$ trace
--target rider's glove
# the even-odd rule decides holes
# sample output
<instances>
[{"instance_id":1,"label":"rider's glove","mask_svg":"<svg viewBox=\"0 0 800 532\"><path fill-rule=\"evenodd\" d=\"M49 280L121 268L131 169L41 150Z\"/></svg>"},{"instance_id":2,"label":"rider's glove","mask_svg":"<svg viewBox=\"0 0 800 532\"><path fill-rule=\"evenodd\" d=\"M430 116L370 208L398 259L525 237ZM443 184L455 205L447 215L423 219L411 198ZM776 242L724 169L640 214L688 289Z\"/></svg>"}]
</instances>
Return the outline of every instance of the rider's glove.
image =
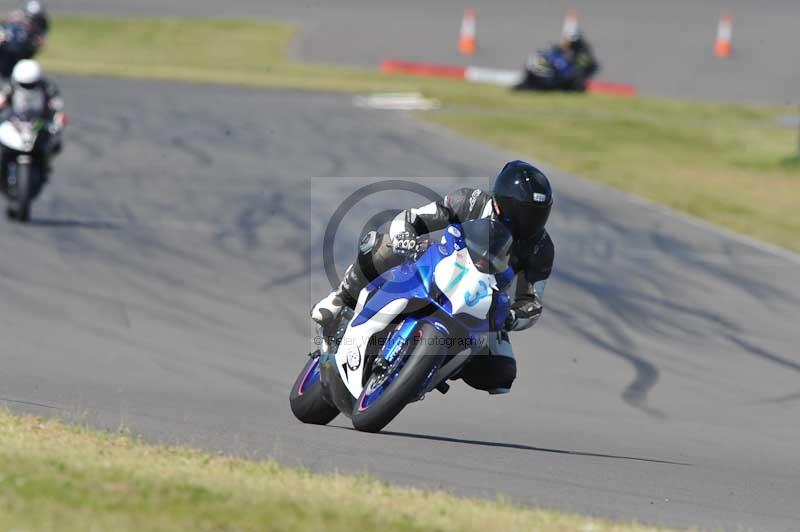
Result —
<instances>
[{"instance_id":1,"label":"rider's glove","mask_svg":"<svg viewBox=\"0 0 800 532\"><path fill-rule=\"evenodd\" d=\"M393 239L391 246L395 254L403 256L413 256L417 251L418 246L417 235L412 232L406 231L397 234Z\"/></svg>"},{"instance_id":2,"label":"rider's glove","mask_svg":"<svg viewBox=\"0 0 800 532\"><path fill-rule=\"evenodd\" d=\"M514 302L505 323L505 329L508 331L517 331L526 329L534 325L542 313L542 305L536 298L525 298Z\"/></svg>"}]
</instances>

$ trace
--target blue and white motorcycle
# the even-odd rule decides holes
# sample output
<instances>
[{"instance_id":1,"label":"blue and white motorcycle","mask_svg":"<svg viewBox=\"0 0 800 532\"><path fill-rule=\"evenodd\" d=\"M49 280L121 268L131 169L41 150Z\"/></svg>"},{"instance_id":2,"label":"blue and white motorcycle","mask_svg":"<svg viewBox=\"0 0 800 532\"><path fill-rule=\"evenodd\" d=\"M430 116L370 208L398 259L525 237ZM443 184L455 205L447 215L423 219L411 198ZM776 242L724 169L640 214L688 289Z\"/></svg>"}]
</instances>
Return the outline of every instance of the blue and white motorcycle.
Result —
<instances>
[{"instance_id":1,"label":"blue and white motorcycle","mask_svg":"<svg viewBox=\"0 0 800 532\"><path fill-rule=\"evenodd\" d=\"M575 67L565 56L562 50L557 46L547 50L543 50L529 56L522 74L522 80L512 88L516 90L529 90L550 91L554 90L565 91L586 91L585 82L577 77Z\"/></svg>"},{"instance_id":2,"label":"blue and white motorcycle","mask_svg":"<svg viewBox=\"0 0 800 532\"><path fill-rule=\"evenodd\" d=\"M326 424L342 413L349 417L357 431L379 432L410 403L419 400L435 388L445 394L449 388L448 379L455 378L472 356L486 344L488 334L502 327L508 315L510 302L505 290L515 275L508 262L513 237L502 223L487 218L448 226L439 244L421 243L416 256L378 277L360 293L355 310L343 316L335 331L323 339L320 350L313 352L290 391L290 406L295 416L304 423Z\"/></svg>"}]
</instances>

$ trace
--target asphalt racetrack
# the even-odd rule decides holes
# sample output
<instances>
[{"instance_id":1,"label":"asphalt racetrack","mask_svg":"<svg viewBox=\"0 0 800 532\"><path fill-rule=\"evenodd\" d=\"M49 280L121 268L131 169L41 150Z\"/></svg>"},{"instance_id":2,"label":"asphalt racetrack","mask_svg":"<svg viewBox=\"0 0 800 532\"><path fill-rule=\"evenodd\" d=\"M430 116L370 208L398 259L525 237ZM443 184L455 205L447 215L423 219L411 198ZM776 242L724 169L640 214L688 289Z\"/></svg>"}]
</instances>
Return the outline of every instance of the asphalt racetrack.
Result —
<instances>
[{"instance_id":1,"label":"asphalt racetrack","mask_svg":"<svg viewBox=\"0 0 800 532\"><path fill-rule=\"evenodd\" d=\"M326 293L320 254L325 223L344 196L378 177L406 178L443 192L461 185L484 184L510 156L423 124L404 114L355 108L349 96L65 77L61 82L73 119L55 177L35 208L31 226L0 224L0 336L3 340L0 397L14 409L88 421L111 429L122 425L152 440L187 443L254 456L274 456L286 463L322 471L365 472L403 484L444 487L457 493L493 497L499 492L524 503L664 524L793 529L800 523L798 450L800 399L797 317L800 306L800 267L791 257L779 257L579 179L552 171L558 201L551 225L557 248L556 272L547 290L545 314L537 328L514 336L520 374L511 395L492 397L457 383L446 397L436 393L408 408L380 435L357 434L343 417L324 429L295 422L287 405L288 388L312 346L308 310L312 301ZM336 235L340 270L355 250L358 231L375 212L426 201L404 193L382 193L365 200Z\"/></svg>"},{"instance_id":2,"label":"asphalt racetrack","mask_svg":"<svg viewBox=\"0 0 800 532\"><path fill-rule=\"evenodd\" d=\"M151 440L186 443L253 456L269 456L316 471L367 472L401 484L441 487L463 494L493 497L500 493L523 503L668 525L793 530L800 527L798 453L800 406L800 261L793 255L780 256L561 172L551 172L558 201L551 225L557 251L555 274L547 290L545 315L536 329L513 336L520 372L511 395L492 397L457 383L446 397L436 393L408 409L380 435L356 434L343 417L324 428L300 425L287 405L288 388L312 347L308 308L327 291L320 251L327 218L350 192L381 177L409 179L441 192L465 185L486 185L504 161L513 156L420 123L403 114L357 109L349 96L60 77L72 120L52 183L35 206L33 225L0 224L0 398L13 409L82 420L113 429L123 425ZM644 92L694 98L793 101L800 92L794 31L797 3L775 0L768 9L745 1L655 4L617 0L575 4L591 24L607 80L635 82ZM51 1L56 12L133 15L264 16L297 22L303 30L293 52L306 59L373 65L384 56L447 62L464 61L453 52L462 5L456 2L402 3L257 1L191 2ZM556 38L567 2L534 7L527 2L476 3L482 52L468 63L515 67L530 49ZM427 201L411 194L388 192L365 199L337 235L337 265L341 271L355 250L357 233L374 213ZM717 17L723 8L734 11L736 57L723 63L709 56Z\"/></svg>"},{"instance_id":3,"label":"asphalt racetrack","mask_svg":"<svg viewBox=\"0 0 800 532\"><path fill-rule=\"evenodd\" d=\"M350 63L376 68L382 59L389 58L502 68L521 68L528 54L558 39L566 10L578 8L583 29L595 48L602 67L598 79L635 84L642 93L693 99L751 101L798 104L800 97L800 50L796 23L800 18L800 3L795 0L770 0L766 3L749 0L673 0L669 1L643 0L480 0L394 1L338 0L334 2L319 0L170 0L50 0L49 5L60 14L162 16L268 17L288 21L302 28L293 52L305 60ZM457 53L457 39L463 8L470 5L476 10L479 53L467 59ZM711 54L721 13L734 15L733 41L734 55L723 62Z\"/></svg>"}]
</instances>

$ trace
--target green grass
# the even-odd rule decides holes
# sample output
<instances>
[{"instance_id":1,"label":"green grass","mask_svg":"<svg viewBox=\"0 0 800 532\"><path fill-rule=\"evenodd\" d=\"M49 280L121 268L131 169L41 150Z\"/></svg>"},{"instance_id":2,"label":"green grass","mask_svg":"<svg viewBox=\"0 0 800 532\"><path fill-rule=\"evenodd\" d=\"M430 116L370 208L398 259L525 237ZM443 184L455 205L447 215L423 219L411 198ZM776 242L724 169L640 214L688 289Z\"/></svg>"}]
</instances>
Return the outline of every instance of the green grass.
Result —
<instances>
[{"instance_id":1,"label":"green grass","mask_svg":"<svg viewBox=\"0 0 800 532\"><path fill-rule=\"evenodd\" d=\"M290 59L288 49L295 30L286 25L260 21L182 20L126 20L58 18L43 60L48 69L61 72L343 91L419 91L443 101L442 110L422 114L424 118L495 145L522 152L557 167L621 189L785 247L800 250L800 164L795 154L796 131L778 126L779 116L790 111L787 107L671 101L653 98L623 99L593 95L513 94L503 89L448 80L434 80L394 75L382 75L375 71L334 65L304 64Z\"/></svg>"},{"instance_id":2,"label":"green grass","mask_svg":"<svg viewBox=\"0 0 800 532\"><path fill-rule=\"evenodd\" d=\"M442 492L397 488L364 476L318 475L281 466L273 462L257 462L210 454L196 450L147 445L124 434L108 434L32 417L16 417L0 409L0 530L117 531L168 530L226 531L267 530L294 531L323 530L349 532L354 530L409 531L536 531L640 531L656 529L516 506L507 502L457 498Z\"/></svg>"},{"instance_id":3,"label":"green grass","mask_svg":"<svg viewBox=\"0 0 800 532\"><path fill-rule=\"evenodd\" d=\"M290 26L273 22L205 19L114 19L59 17L54 20L54 29L48 39L48 45L41 59L46 69L55 72L233 84L240 85L345 91L360 90L388 90L397 86L396 80L367 70L330 65L307 65L291 60L287 51L295 30Z\"/></svg>"},{"instance_id":4,"label":"green grass","mask_svg":"<svg viewBox=\"0 0 800 532\"><path fill-rule=\"evenodd\" d=\"M497 145L532 154L562 169L618 188L750 235L800 251L800 165L787 158L794 146L796 133L776 126L780 108L684 102L644 98L629 100L594 96L554 95L543 98L516 94L477 109L468 107L450 108L425 117L454 129Z\"/></svg>"}]
</instances>

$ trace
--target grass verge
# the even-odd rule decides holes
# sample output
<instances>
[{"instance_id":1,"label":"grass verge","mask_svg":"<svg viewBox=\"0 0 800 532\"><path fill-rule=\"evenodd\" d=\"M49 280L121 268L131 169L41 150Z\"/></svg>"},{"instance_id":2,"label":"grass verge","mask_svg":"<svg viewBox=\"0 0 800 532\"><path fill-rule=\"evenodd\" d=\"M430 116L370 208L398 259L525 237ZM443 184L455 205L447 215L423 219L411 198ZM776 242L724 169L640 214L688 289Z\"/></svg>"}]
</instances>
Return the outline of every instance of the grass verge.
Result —
<instances>
[{"instance_id":1,"label":"grass verge","mask_svg":"<svg viewBox=\"0 0 800 532\"><path fill-rule=\"evenodd\" d=\"M224 83L258 86L347 91L421 91L444 102L441 110L422 114L424 118L501 147L527 153L554 166L633 193L744 233L800 251L800 166L795 155L796 131L779 126L779 117L789 111L789 107L683 102L652 98L620 99L594 95L512 94L503 89L451 81L382 74L370 70L323 64L306 64L291 60L287 51L294 32L290 26L270 22L191 19L118 20L114 19L58 18L43 60L48 69L56 72Z\"/></svg>"},{"instance_id":2,"label":"grass verge","mask_svg":"<svg viewBox=\"0 0 800 532\"><path fill-rule=\"evenodd\" d=\"M525 530L572 531L640 531L656 529L630 524L619 524L558 512L524 508L501 501L486 501L452 497L442 492L397 488L369 478L334 475L318 475L282 467L273 462L256 462L210 454L186 448L170 448L144 444L126 435L107 434L33 417L16 417L0 409L0 530L161 530L263 530L300 531L315 530L342 531L363 530L400 531L432 530L445 531Z\"/></svg>"}]
</instances>

